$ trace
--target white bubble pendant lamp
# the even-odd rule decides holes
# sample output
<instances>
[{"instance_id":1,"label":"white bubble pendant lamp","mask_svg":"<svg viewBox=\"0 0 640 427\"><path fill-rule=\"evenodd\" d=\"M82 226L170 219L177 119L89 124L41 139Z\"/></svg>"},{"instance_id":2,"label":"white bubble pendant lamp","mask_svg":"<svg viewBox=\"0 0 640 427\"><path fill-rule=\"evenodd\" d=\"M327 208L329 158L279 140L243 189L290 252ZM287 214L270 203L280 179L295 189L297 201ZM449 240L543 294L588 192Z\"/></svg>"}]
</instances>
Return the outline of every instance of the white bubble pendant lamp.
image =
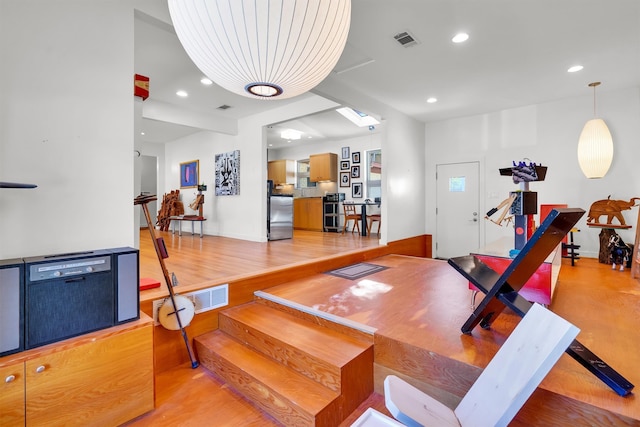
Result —
<instances>
[{"instance_id":1,"label":"white bubble pendant lamp","mask_svg":"<svg viewBox=\"0 0 640 427\"><path fill-rule=\"evenodd\" d=\"M588 121L585 125L580 135L578 145L578 159L580 167L584 174L588 178L601 178L605 176L611 165L613 157L613 143L611 134L606 124L602 119L595 118ZM595 82L588 85L594 88L594 117L596 116L595 89L601 82Z\"/></svg>"},{"instance_id":2,"label":"white bubble pendant lamp","mask_svg":"<svg viewBox=\"0 0 640 427\"><path fill-rule=\"evenodd\" d=\"M176 33L187 54L199 69L214 82L232 92L249 97L282 99L293 97L308 91L321 82L335 66L345 46L350 26L351 0L168 0L169 10Z\"/></svg>"}]
</instances>

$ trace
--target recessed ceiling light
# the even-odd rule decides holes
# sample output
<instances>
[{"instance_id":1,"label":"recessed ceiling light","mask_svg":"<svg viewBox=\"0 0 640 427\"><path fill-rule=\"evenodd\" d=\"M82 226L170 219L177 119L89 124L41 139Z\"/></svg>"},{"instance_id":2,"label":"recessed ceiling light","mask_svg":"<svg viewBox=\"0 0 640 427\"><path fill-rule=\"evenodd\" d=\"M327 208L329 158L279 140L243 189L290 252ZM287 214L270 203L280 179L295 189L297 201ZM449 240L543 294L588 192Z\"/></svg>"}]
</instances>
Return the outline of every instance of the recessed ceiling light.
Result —
<instances>
[{"instance_id":1,"label":"recessed ceiling light","mask_svg":"<svg viewBox=\"0 0 640 427\"><path fill-rule=\"evenodd\" d=\"M452 42L457 43L461 43L466 41L469 39L469 35L466 33L458 33L452 38Z\"/></svg>"},{"instance_id":2,"label":"recessed ceiling light","mask_svg":"<svg viewBox=\"0 0 640 427\"><path fill-rule=\"evenodd\" d=\"M210 79L206 77L204 77L199 81L204 85L212 85L213 83L214 82Z\"/></svg>"},{"instance_id":3,"label":"recessed ceiling light","mask_svg":"<svg viewBox=\"0 0 640 427\"><path fill-rule=\"evenodd\" d=\"M298 140L301 138L302 132L295 130L291 129L288 129L281 131L281 138L283 139L294 140Z\"/></svg>"},{"instance_id":4,"label":"recessed ceiling light","mask_svg":"<svg viewBox=\"0 0 640 427\"><path fill-rule=\"evenodd\" d=\"M437 102L437 98L433 97L431 97L426 100L427 103L435 103Z\"/></svg>"},{"instance_id":5,"label":"recessed ceiling light","mask_svg":"<svg viewBox=\"0 0 640 427\"><path fill-rule=\"evenodd\" d=\"M571 66L567 71L571 73L575 72L580 71L584 68L582 65L573 65L575 66Z\"/></svg>"},{"instance_id":6,"label":"recessed ceiling light","mask_svg":"<svg viewBox=\"0 0 640 427\"><path fill-rule=\"evenodd\" d=\"M187 92L183 90L180 90L176 92L176 95L182 97L187 97L188 95L188 93Z\"/></svg>"},{"instance_id":7,"label":"recessed ceiling light","mask_svg":"<svg viewBox=\"0 0 640 427\"><path fill-rule=\"evenodd\" d=\"M145 132L140 132L141 135L145 135Z\"/></svg>"}]
</instances>

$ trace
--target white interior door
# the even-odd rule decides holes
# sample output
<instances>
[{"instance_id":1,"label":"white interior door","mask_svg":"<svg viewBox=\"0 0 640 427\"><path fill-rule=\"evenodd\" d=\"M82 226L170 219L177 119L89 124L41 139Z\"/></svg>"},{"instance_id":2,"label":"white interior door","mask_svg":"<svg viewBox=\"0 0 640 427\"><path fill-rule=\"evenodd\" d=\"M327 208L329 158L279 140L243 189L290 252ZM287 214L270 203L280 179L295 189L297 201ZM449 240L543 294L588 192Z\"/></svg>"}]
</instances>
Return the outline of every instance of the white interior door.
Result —
<instances>
[{"instance_id":1,"label":"white interior door","mask_svg":"<svg viewBox=\"0 0 640 427\"><path fill-rule=\"evenodd\" d=\"M479 187L479 162L469 162L467 163L441 164L436 166L437 178L437 203L436 258L448 258L466 255L478 249L480 240Z\"/></svg>"}]
</instances>

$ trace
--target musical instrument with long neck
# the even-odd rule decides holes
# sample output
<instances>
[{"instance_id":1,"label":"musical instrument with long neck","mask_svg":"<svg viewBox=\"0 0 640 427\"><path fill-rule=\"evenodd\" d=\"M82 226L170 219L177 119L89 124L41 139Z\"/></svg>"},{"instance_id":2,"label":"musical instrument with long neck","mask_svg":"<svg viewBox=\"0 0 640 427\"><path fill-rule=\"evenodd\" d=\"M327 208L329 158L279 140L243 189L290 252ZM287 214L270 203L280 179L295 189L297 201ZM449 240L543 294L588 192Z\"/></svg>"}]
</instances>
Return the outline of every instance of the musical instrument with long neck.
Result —
<instances>
[{"instance_id":1,"label":"musical instrument with long neck","mask_svg":"<svg viewBox=\"0 0 640 427\"><path fill-rule=\"evenodd\" d=\"M182 299L186 299L186 297L178 295L174 293L172 280L165 265L164 260L168 255L162 237L156 238L154 230L154 225L152 224L147 204L158 199L155 195L144 195L142 194L134 199L134 205L140 205L144 213L153 244L160 263L165 281L169 291L169 296L172 306L172 311L164 314L167 316L175 316L176 324L177 328L170 327L169 329L180 329L191 363L193 369L197 368L199 364L194 355L181 317L180 312L185 309Z\"/></svg>"}]
</instances>

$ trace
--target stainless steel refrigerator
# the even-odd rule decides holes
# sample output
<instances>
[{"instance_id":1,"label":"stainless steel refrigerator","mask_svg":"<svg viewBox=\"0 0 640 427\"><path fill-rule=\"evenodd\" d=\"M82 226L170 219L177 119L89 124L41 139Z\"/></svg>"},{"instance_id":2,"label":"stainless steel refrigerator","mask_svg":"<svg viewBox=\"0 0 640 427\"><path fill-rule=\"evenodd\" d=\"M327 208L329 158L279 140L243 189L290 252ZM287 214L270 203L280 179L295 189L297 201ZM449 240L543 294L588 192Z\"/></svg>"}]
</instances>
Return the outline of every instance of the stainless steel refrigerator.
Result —
<instances>
[{"instance_id":1,"label":"stainless steel refrigerator","mask_svg":"<svg viewBox=\"0 0 640 427\"><path fill-rule=\"evenodd\" d=\"M274 240L291 239L293 236L293 199L292 195L273 194L273 181L267 181L267 237L269 241Z\"/></svg>"}]
</instances>

